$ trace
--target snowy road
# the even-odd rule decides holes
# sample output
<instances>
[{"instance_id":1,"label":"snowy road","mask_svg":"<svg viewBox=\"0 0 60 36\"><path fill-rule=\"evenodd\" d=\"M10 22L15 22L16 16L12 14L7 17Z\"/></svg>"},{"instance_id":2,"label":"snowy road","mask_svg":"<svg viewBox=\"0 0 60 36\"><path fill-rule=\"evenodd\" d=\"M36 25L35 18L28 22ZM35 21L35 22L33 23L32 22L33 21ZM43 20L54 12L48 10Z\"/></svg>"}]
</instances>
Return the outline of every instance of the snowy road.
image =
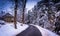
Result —
<instances>
[{"instance_id":1,"label":"snowy road","mask_svg":"<svg viewBox=\"0 0 60 36\"><path fill-rule=\"evenodd\" d=\"M15 36L23 31L29 27L29 26L25 24L24 23L22 27L21 24L23 23L17 23L17 28L19 29L15 29L13 23L5 23L6 25L1 26L0 29L0 36ZM42 34L42 36L59 36L57 35L54 33L53 33L50 31L40 27L41 26L33 25L34 26L38 28Z\"/></svg>"}]
</instances>

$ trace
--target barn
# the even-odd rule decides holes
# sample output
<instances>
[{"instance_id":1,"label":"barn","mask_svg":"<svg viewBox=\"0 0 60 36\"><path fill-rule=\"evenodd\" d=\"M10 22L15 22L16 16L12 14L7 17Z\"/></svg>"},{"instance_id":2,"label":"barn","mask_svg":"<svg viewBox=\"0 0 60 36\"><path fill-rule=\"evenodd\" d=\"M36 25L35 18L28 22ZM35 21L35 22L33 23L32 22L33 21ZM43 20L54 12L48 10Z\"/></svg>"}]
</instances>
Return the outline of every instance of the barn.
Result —
<instances>
[{"instance_id":1,"label":"barn","mask_svg":"<svg viewBox=\"0 0 60 36\"><path fill-rule=\"evenodd\" d=\"M13 22L14 21L14 17L9 13L6 13L3 17L4 21L7 22Z\"/></svg>"}]
</instances>

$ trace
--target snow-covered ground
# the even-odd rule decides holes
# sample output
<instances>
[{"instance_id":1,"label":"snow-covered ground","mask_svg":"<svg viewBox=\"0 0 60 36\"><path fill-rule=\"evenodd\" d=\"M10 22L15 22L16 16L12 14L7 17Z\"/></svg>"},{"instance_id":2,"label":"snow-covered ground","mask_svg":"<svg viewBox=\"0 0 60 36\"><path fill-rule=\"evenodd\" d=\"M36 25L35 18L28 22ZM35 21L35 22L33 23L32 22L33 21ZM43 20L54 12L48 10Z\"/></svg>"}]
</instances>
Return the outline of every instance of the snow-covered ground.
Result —
<instances>
[{"instance_id":1,"label":"snow-covered ground","mask_svg":"<svg viewBox=\"0 0 60 36\"><path fill-rule=\"evenodd\" d=\"M28 28L28 27L29 26L24 24L22 27L21 24L23 23L17 23L18 28L17 26L18 29L16 29L14 28L14 24L12 23L6 23L6 25L1 26L0 29L0 36L14 36L19 33L23 31Z\"/></svg>"},{"instance_id":2,"label":"snow-covered ground","mask_svg":"<svg viewBox=\"0 0 60 36\"><path fill-rule=\"evenodd\" d=\"M48 30L36 25L32 25L35 26L39 29L42 34L42 36L58 36L58 35Z\"/></svg>"},{"instance_id":3,"label":"snow-covered ground","mask_svg":"<svg viewBox=\"0 0 60 36\"><path fill-rule=\"evenodd\" d=\"M14 23L5 23L6 25L1 26L0 29L0 36L14 36L18 34L28 28L29 26L25 24L24 23L22 27L21 25L22 23L17 22L17 29L14 28ZM42 34L42 36L58 36L56 34L49 31L45 29L40 27L41 26L33 25L38 28Z\"/></svg>"}]
</instances>

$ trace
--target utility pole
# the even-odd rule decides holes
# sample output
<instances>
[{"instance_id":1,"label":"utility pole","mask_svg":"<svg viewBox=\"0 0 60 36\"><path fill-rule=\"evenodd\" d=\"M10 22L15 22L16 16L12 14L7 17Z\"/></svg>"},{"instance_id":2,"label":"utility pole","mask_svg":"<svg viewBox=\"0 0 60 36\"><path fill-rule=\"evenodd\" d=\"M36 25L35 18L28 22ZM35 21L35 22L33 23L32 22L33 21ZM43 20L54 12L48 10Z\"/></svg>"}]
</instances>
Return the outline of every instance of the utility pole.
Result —
<instances>
[{"instance_id":1,"label":"utility pole","mask_svg":"<svg viewBox=\"0 0 60 36\"><path fill-rule=\"evenodd\" d=\"M18 4L18 0L14 0L15 2L14 13L14 24L16 30L17 28L17 24L16 26L17 22L16 19L17 21L17 10Z\"/></svg>"}]
</instances>

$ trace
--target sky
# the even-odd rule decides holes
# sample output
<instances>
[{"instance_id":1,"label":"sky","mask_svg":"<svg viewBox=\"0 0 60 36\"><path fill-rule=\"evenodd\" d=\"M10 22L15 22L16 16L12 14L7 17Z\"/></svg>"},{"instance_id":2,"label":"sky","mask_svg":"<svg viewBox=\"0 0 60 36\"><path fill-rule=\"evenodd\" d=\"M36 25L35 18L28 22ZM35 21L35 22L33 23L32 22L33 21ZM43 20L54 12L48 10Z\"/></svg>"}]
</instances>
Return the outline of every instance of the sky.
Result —
<instances>
[{"instance_id":1,"label":"sky","mask_svg":"<svg viewBox=\"0 0 60 36\"><path fill-rule=\"evenodd\" d=\"M12 13L11 5L12 7L12 5L10 1L8 0L0 0L0 12L2 10ZM41 1L39 0L28 0L26 4L27 11L28 10L29 10L33 8L34 6L35 5L36 5L38 1Z\"/></svg>"},{"instance_id":2,"label":"sky","mask_svg":"<svg viewBox=\"0 0 60 36\"><path fill-rule=\"evenodd\" d=\"M36 5L38 1L41 1L39 0L28 0L26 6L27 10L29 10L33 8L34 6L35 5Z\"/></svg>"}]
</instances>

